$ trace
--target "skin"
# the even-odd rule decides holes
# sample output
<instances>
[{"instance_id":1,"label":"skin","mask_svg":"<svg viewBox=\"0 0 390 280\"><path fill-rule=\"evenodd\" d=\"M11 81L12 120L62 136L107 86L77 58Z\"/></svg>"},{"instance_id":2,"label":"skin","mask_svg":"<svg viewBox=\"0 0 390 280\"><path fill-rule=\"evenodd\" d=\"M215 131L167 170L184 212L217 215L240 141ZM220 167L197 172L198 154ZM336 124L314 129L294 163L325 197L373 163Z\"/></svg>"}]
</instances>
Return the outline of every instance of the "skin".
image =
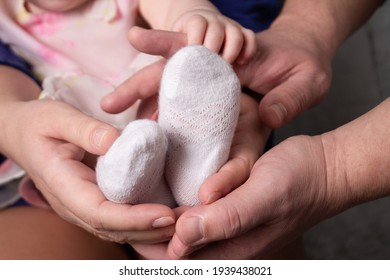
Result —
<instances>
[{"instance_id":1,"label":"skin","mask_svg":"<svg viewBox=\"0 0 390 280\"><path fill-rule=\"evenodd\" d=\"M5 66L0 66L0 84L3 90L0 96L0 126L3 132L0 142L0 151L8 157L16 161L26 170L52 207L62 218L104 239L123 243L128 241L137 242L160 242L170 237L174 231L172 225L176 218L174 212L166 206L158 205L122 205L108 202L101 193L96 184L94 171L82 162L87 150L90 154L103 155L118 135L118 131L112 127L84 115L65 103L48 101L36 101L40 89L29 77L15 69Z\"/></svg>"},{"instance_id":2,"label":"skin","mask_svg":"<svg viewBox=\"0 0 390 280\"><path fill-rule=\"evenodd\" d=\"M208 204L183 211L177 211L177 215L181 215L177 223L174 235L168 246L161 244L153 246L139 245L138 250L140 254L146 256L178 258L190 255L194 257L254 258L279 249L288 244L314 223L355 203L386 194L386 180L374 183L376 187L367 192L367 178L382 178L376 173L378 164L383 163L384 168L388 168L387 161L382 162L384 146L386 124L378 122L388 110L387 102L372 113L348 127L340 130L335 135L347 136L347 143L338 137L294 138L275 148L261 158L253 168L250 179L239 188L228 188L229 195L214 202L217 197L210 196L210 190L201 188L200 195L206 198L204 202ZM29 163L21 164L32 174L46 197L61 216L105 239L134 242L138 237L131 237L134 230L144 230L146 234L154 233L153 226L155 205L143 208L146 218L136 216L135 206L119 207L111 205L94 190L93 171L81 163L83 151L102 155L118 134L113 128L81 115L68 106L53 102L44 106L32 102L33 106L28 106L22 101L31 99L24 95L30 90L17 88L15 96L4 86L0 111L0 125L7 136L0 140L0 150L20 162L25 159L19 145L23 135L36 135L30 149L25 148L24 155L35 149L39 151L34 155L39 167L52 166L44 172L38 168L33 170ZM304 102L288 101L281 103L288 112L280 118L276 117L276 126L290 119L309 105L315 103L316 99L303 91ZM255 70L262 60L245 66L235 66L243 83L255 90L248 73L259 74ZM279 37L279 42L292 40L291 34L287 34L288 26L303 19L292 16L278 22L284 26L284 32L275 32L275 37L269 35L267 42ZM308 40L307 46L319 47L318 37L302 36L311 33L299 32L295 38L304 38ZM332 153L333 149L325 148L325 143L341 143L347 152ZM55 127L41 117L54 110L57 115ZM287 71L292 75L287 79L276 79L282 83L307 72L303 64L302 71ZM77 181L64 183L72 176L59 177L54 181L49 181L61 174L79 174ZM159 48L167 55L176 48L163 43ZM373 147L368 144L373 135L384 134ZM166 210L164 217L175 219L176 215L168 209L160 209L159 213ZM367 135L361 137L361 124L369 128ZM335 172L339 166L352 166L351 170ZM324 188L323 181L315 181L325 173L328 179ZM354 151L364 147L371 147L355 157ZM331 57L336 42L324 53ZM339 187L344 183L345 174L349 174L347 188ZM286 163L286 151L291 153L292 163ZM9 86L6 79L1 84L15 90L15 85ZM244 172L237 172L236 176L240 176L245 181ZM320 70L325 79L330 79L324 70ZM368 157L371 168L365 169ZM11 126L12 121L16 122L22 126ZM137 75L134 79L142 81L141 75ZM75 192L81 195L73 201ZM32 116L29 121L25 120L25 115ZM270 92L265 96L279 96ZM102 128L105 133L94 133ZM28 127L38 123L34 130ZM272 206L276 206L276 211L271 213ZM129 223L133 214L137 218ZM287 88L297 88L294 83ZM372 128L371 123L381 124ZM161 234L154 241L167 235ZM329 2L336 6L339 1ZM310 88L303 83L302 89ZM335 37L340 40L344 37L340 35ZM311 28L317 25L305 24ZM87 198L92 201L85 205ZM374 5L371 0L366 5ZM315 54L322 53L312 49ZM45 181L52 183L45 186ZM324 36L321 41L329 39ZM353 181L355 175L359 180ZM317 44L309 43L317 40ZM82 123L85 130L80 129Z\"/></svg>"},{"instance_id":3,"label":"skin","mask_svg":"<svg viewBox=\"0 0 390 280\"><path fill-rule=\"evenodd\" d=\"M16 207L0 211L0 221L2 228L0 235L0 241L2 249L0 253L0 259L119 259L128 258L127 252L121 247L110 242L105 242L74 225L67 223L52 211L45 210L28 207ZM7 117L15 117L21 113L20 109L30 102L29 100L37 98L40 90L33 80L16 69L5 66L0 66L0 83L2 90L0 96L0 125L2 132L0 147L1 152L19 159L25 168L31 163L29 170L35 166L38 172L34 172L35 176L40 176L39 172L46 172L47 165L41 166L42 153L52 157L59 167L65 169L65 177L69 172L64 161L64 155L70 155L69 150L59 143L57 147L53 142L60 142L54 139L48 140L46 135L27 130L23 132L26 123L39 124L37 120L23 117L12 120ZM103 137L100 142L102 147L90 144L91 151L102 149L109 144ZM23 149L19 142L22 138L31 140L31 145ZM115 138L116 132L112 129L110 138ZM57 175L48 171L48 177ZM87 139L79 140L88 142L90 137L86 135ZM19 113L13 112L15 108ZM25 156L30 154L32 158ZM41 246L45 243L49 246ZM75 244L82 244L76 247ZM30 149L29 153L24 153ZM70 117L65 115L61 117ZM18 230L14 231L17 226ZM28 234L29 238L25 238Z\"/></svg>"},{"instance_id":4,"label":"skin","mask_svg":"<svg viewBox=\"0 0 390 280\"><path fill-rule=\"evenodd\" d=\"M136 4L140 14L146 20L151 28L158 29L183 32L188 34L188 44L200 44L205 46L216 53L221 53L222 57L232 64L235 61L242 64L248 61L254 55L256 45L255 43L254 34L251 30L244 28L236 22L222 15L215 6L208 1L202 0L160 0L157 6L154 0L137 0ZM27 0L27 7L30 11L38 13L46 11L63 13L82 8L86 4L92 1L86 0L72 0L68 1L60 0Z\"/></svg>"},{"instance_id":5,"label":"skin","mask_svg":"<svg viewBox=\"0 0 390 280\"><path fill-rule=\"evenodd\" d=\"M390 107L390 99L387 99L375 108L357 119L331 132L312 137L306 136L297 136L286 140L269 151L256 162L248 181L227 196L209 205L204 205L182 215L177 223L176 232L168 248L168 255L179 257L212 258L220 256L236 258L252 258L261 252L261 255L275 251L303 233L308 229L322 220L335 215L355 205L390 195L390 177L387 171L390 166L388 151L390 151L388 128L390 124L387 117ZM208 243L214 244L215 248L211 246L197 250Z\"/></svg>"},{"instance_id":6,"label":"skin","mask_svg":"<svg viewBox=\"0 0 390 280\"><path fill-rule=\"evenodd\" d=\"M107 201L97 187L93 167L94 157L104 154L120 133L112 127L86 116L69 105L54 101L38 101L39 87L28 77L12 68L0 66L0 83L3 92L0 96L0 125L5 134L0 141L0 151L21 165L27 172L55 212L63 219L103 239L120 243L139 244L159 243L170 239L174 231L174 224L178 215L184 211L180 209L170 209L162 205L120 205ZM230 183L228 188L233 189L243 182L249 175L249 171L255 160L261 153L263 146L258 144L268 137L269 131L258 125L256 129L256 142L244 136L250 145L237 141L234 148L234 152L227 166L233 168L243 169L242 176L235 176L235 180ZM37 0L28 2L28 8L34 12L48 11L57 12L67 12L81 7L89 1L51 1ZM252 33L246 30L241 30L237 24L218 15L222 23L215 22L208 24L203 37L215 25L224 28L235 26L229 34L229 41L238 41L243 45L249 45L249 41L253 39ZM246 47L245 51L237 53L225 52L232 60L239 57L246 59L251 54ZM206 18L215 19L217 12L210 6ZM197 19L187 26L197 26ZM184 19L182 24L180 28L188 25ZM185 15L192 18L195 13ZM193 6L181 6L186 9ZM201 24L206 23L202 17ZM180 10L180 14L186 10ZM30 135L27 139L24 135ZM256 116L253 121L257 121Z\"/></svg>"},{"instance_id":7,"label":"skin","mask_svg":"<svg viewBox=\"0 0 390 280\"><path fill-rule=\"evenodd\" d=\"M259 112L262 122L271 128L277 128L287 123L309 108L321 102L328 92L332 77L331 65L335 52L342 42L368 18L383 1L377 0L368 3L364 0L355 1L351 0L343 1L324 0L319 2L292 0L287 0L279 16L268 30L255 34L256 47L253 57L243 64L235 63L234 66L243 86L247 86L254 91L264 95L259 105ZM119 112L139 98L143 99L155 94L159 79L142 89L138 84L144 79L143 75L150 77L160 77L163 63L149 68L116 89L113 94L102 101L102 107L109 112ZM168 51L172 52L188 43L188 38L176 36L172 38L168 36L159 34L147 34L133 27L129 35L130 42L137 48L148 53L165 55ZM158 40L159 46L149 43ZM175 42L164 41L167 37ZM145 37L152 36L152 40Z\"/></svg>"},{"instance_id":8,"label":"skin","mask_svg":"<svg viewBox=\"0 0 390 280\"><path fill-rule=\"evenodd\" d=\"M220 53L223 58L230 63L236 62L242 64L248 61L254 55L256 48L255 37L252 31L243 27L233 20L222 15L218 10L211 2L202 0L163 0L158 2L157 6L153 0L139 0L139 6L140 12L147 20L151 28L186 33L188 45L203 45L216 53Z\"/></svg>"},{"instance_id":9,"label":"skin","mask_svg":"<svg viewBox=\"0 0 390 280\"><path fill-rule=\"evenodd\" d=\"M0 100L0 126L3 132L0 142L0 151L20 164L28 173L56 213L65 220L103 239L120 243L141 244L159 243L170 239L173 234L176 218L183 210L177 209L173 210L163 205L142 204L138 205L125 205L113 203L106 200L96 185L94 170L84 163L85 155L90 154L103 155L119 134L114 128L84 115L65 103L50 101L36 101L40 89L29 77L15 69L5 66L0 66L0 84L3 89ZM231 159L221 171L242 170L242 176L230 175L235 180L229 180L229 188L233 189L245 181L253 164L261 152L270 131L259 125L257 115L244 110L240 118L246 120L239 123L245 127L237 131L238 136L232 149ZM242 98L257 104L246 96Z\"/></svg>"},{"instance_id":10,"label":"skin","mask_svg":"<svg viewBox=\"0 0 390 280\"><path fill-rule=\"evenodd\" d=\"M54 259L54 260L81 259L127 259L131 256L122 245L104 241L90 234L78 227L68 223L61 219L53 212L36 208L26 207L16 207L3 210L0 213L0 223L2 227L0 234L0 242L1 246L0 259L25 260ZM15 228L19 229L16 232Z\"/></svg>"},{"instance_id":11,"label":"skin","mask_svg":"<svg viewBox=\"0 0 390 280\"><path fill-rule=\"evenodd\" d=\"M322 220L359 203L389 194L389 176L383 175L389 166L388 157L382 153L388 150L387 121L383 121L389 105L388 99L375 109L349 124L329 133L315 137L301 136L289 139L262 156L255 164L247 181L238 188L216 201L187 210L178 219L174 236L168 245L135 247L141 252L173 258L243 258L257 258L276 251L289 244L310 227ZM290 0L286 4L282 14L267 31L256 34L258 49L253 60L245 65L234 65L243 85L265 94L259 106L259 114L263 122L271 127L277 127L290 120L307 108L321 101L325 95L331 80L331 64L335 51L345 38L369 17L382 1L324 1L318 2ZM154 95L156 83L140 89L146 80L160 75L163 61L137 74L102 101L102 107L111 112L122 111L121 104ZM138 29L134 28L129 35L130 42L141 51L168 57L187 42L186 35ZM200 196L210 197L212 190L201 188Z\"/></svg>"}]
</instances>

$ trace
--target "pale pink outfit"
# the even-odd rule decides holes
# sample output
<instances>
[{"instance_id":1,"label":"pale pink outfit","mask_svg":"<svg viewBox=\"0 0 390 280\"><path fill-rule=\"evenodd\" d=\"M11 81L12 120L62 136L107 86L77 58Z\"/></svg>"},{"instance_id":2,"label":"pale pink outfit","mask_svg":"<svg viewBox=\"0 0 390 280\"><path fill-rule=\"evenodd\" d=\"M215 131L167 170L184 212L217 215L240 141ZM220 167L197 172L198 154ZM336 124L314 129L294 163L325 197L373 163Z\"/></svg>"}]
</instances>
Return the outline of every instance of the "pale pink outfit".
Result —
<instances>
[{"instance_id":1,"label":"pale pink outfit","mask_svg":"<svg viewBox=\"0 0 390 280\"><path fill-rule=\"evenodd\" d=\"M159 59L158 57L141 54L130 45L127 38L127 32L137 22L137 9L135 0L95 0L85 5L83 9L64 13L42 12L33 14L27 10L25 0L2 0L0 4L0 39L11 46L12 50L21 56L30 63L36 76L43 81L43 89L41 97L64 101L76 107L85 113L122 129L129 122L135 119L137 104L120 114L112 115L104 112L100 107L100 99L105 95L111 92L114 88L141 68Z\"/></svg>"},{"instance_id":2,"label":"pale pink outfit","mask_svg":"<svg viewBox=\"0 0 390 280\"><path fill-rule=\"evenodd\" d=\"M131 120L135 119L136 105L120 115L111 115L102 111L99 103L101 98L134 73L141 68L157 60L156 57L140 53L130 46L127 37L127 33L130 28L135 25L137 18L136 0L96 0L92 1L79 10L62 13L45 12L34 14L28 11L24 0L2 0L0 4L0 38L11 46L13 50L31 64L36 75L43 80L43 88L42 97L62 100L75 106L87 114L118 127L122 128Z\"/></svg>"}]
</instances>

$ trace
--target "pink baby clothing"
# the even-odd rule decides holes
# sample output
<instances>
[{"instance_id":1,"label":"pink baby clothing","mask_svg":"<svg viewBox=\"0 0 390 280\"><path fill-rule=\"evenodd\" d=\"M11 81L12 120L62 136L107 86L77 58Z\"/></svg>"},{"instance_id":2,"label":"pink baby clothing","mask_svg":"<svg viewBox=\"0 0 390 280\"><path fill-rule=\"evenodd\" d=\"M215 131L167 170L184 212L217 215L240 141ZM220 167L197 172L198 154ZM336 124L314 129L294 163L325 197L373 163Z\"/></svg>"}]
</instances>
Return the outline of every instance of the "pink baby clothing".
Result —
<instances>
[{"instance_id":1,"label":"pink baby clothing","mask_svg":"<svg viewBox=\"0 0 390 280\"><path fill-rule=\"evenodd\" d=\"M127 39L127 31L136 24L138 17L136 0L93 0L80 8L63 13L47 12L34 13L29 11L27 4L24 0L5 0L0 2L0 39L10 45L13 50L31 64L34 72L43 82L42 98L48 98L65 101L84 112L98 119L109 123L119 128L123 128L128 122L135 119L137 106L133 106L123 113L116 115L106 114L100 107L100 99L111 91L122 82L143 67L150 64L160 58L140 53L131 46Z\"/></svg>"}]
</instances>

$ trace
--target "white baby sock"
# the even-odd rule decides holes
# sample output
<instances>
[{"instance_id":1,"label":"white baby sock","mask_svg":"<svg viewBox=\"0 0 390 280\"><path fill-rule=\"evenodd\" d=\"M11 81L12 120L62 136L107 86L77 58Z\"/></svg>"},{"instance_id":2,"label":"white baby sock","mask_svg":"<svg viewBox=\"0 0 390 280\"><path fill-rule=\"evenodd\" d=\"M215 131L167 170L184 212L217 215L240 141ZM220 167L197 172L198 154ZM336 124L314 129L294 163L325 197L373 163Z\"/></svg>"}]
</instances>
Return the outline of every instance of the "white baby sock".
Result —
<instances>
[{"instance_id":1,"label":"white baby sock","mask_svg":"<svg viewBox=\"0 0 390 280\"><path fill-rule=\"evenodd\" d=\"M159 123L168 138L168 147L165 174L166 179L176 201L180 205L192 205L199 204L198 191L201 185L207 177L217 172L228 159L232 141L239 114L240 100L240 83L231 66L219 56L202 46L189 46L178 51L168 62L164 70L161 84L159 102Z\"/></svg>"},{"instance_id":2,"label":"white baby sock","mask_svg":"<svg viewBox=\"0 0 390 280\"><path fill-rule=\"evenodd\" d=\"M132 204L147 203L155 203L164 204L171 207L175 205L172 195L163 177L164 167L168 141L163 131L156 122L149 120L137 120L129 123L120 136L113 144L105 155L98 158L96 169L97 182L104 195L110 200L119 203L128 203Z\"/></svg>"}]
</instances>

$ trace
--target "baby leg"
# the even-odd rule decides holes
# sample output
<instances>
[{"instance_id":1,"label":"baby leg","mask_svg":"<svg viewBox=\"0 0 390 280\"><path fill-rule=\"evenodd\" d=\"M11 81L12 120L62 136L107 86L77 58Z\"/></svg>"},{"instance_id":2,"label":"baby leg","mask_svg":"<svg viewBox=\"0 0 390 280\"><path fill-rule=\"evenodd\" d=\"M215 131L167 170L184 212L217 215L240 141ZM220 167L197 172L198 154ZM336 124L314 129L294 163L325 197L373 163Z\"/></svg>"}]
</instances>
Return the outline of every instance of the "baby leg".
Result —
<instances>
[{"instance_id":1,"label":"baby leg","mask_svg":"<svg viewBox=\"0 0 390 280\"><path fill-rule=\"evenodd\" d=\"M190 46L180 50L168 61L163 74L160 91L159 104L159 123L168 138L168 146L165 175L176 201L180 205L192 205L199 204L198 190L207 177L215 173L227 161L239 114L240 83L231 66L219 56L202 46Z\"/></svg>"},{"instance_id":2,"label":"baby leg","mask_svg":"<svg viewBox=\"0 0 390 280\"><path fill-rule=\"evenodd\" d=\"M103 156L99 157L96 168L97 182L104 195L110 200L119 203L128 203L132 204L147 203L160 203L172 207L174 206L172 195L164 180L163 175L168 141L165 135L156 122L148 120L137 120L130 123L123 131L120 137L116 140L107 153Z\"/></svg>"}]
</instances>

